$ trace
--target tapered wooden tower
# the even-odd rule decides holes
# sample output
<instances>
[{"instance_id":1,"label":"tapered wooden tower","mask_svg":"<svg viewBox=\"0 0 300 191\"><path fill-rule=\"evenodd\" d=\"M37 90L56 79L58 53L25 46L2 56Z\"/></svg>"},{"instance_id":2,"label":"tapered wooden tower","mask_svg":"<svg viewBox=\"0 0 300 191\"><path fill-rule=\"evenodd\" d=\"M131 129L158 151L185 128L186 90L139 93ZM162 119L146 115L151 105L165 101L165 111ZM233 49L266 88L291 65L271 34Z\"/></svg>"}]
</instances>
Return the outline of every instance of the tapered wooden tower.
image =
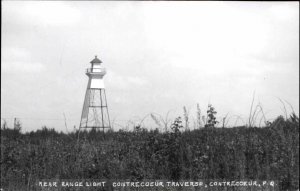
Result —
<instances>
[{"instance_id":1,"label":"tapered wooden tower","mask_svg":"<svg viewBox=\"0 0 300 191\"><path fill-rule=\"evenodd\" d=\"M95 57L91 62L91 67L86 70L86 74L89 78L89 79L86 91L84 103L81 117L80 128L102 128L103 130L111 128L109 115L108 111L107 102L103 78L106 73L106 69L101 66L102 61Z\"/></svg>"}]
</instances>

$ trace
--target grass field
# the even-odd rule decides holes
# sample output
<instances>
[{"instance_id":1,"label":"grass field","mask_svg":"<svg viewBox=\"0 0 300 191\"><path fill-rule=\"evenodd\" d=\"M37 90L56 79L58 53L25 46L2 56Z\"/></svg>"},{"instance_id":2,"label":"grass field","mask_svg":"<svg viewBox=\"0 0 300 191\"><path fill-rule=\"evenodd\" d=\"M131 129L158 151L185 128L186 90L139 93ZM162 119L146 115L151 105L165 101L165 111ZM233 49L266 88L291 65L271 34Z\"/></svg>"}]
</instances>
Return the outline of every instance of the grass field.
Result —
<instances>
[{"instance_id":1,"label":"grass field","mask_svg":"<svg viewBox=\"0 0 300 191\"><path fill-rule=\"evenodd\" d=\"M280 116L266 127L261 128L251 127L220 128L208 127L190 131L182 129L181 122L173 123L169 131L163 133L156 130L151 131L141 128L137 128L133 131L126 131L120 130L116 132L110 131L104 133L96 130L86 131L81 131L78 137L78 131L66 134L57 132L53 129L45 128L34 132L20 133L20 129L1 128L1 189L6 190L44 190L36 186L36 182L43 179L59 180L68 179L126 180L130 181L159 180L179 181L184 180L194 181L201 180L273 180L277 182L276 188L268 188L264 190L299 190L299 118L293 115L288 120ZM178 187L173 190L263 190L254 188L226 188L222 187L205 189L185 188ZM80 188L66 188L63 190L83 190ZM93 190L109 190L113 188L106 187ZM172 190L165 188L155 188L154 190ZM135 188L129 188L126 190L144 190Z\"/></svg>"}]
</instances>

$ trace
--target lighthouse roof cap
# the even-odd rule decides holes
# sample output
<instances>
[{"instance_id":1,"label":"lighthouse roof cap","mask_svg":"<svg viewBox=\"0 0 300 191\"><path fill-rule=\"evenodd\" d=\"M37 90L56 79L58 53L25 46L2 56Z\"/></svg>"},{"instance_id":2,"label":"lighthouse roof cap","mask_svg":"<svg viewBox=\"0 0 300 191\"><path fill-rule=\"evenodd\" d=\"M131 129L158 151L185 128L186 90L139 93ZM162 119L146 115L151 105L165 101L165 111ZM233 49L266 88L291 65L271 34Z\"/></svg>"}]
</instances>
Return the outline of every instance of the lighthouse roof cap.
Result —
<instances>
[{"instance_id":1,"label":"lighthouse roof cap","mask_svg":"<svg viewBox=\"0 0 300 191\"><path fill-rule=\"evenodd\" d=\"M90 63L94 64L95 63L102 63L102 61L101 60L97 58L97 56L95 56L95 57Z\"/></svg>"}]
</instances>

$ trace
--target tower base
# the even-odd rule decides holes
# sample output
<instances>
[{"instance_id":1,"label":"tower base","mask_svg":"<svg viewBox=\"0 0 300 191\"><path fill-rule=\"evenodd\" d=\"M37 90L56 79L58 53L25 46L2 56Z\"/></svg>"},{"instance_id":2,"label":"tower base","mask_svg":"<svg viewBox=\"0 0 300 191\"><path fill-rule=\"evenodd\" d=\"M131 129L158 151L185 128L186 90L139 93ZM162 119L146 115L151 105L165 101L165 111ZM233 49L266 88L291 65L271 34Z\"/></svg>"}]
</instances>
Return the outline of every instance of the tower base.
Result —
<instances>
[{"instance_id":1,"label":"tower base","mask_svg":"<svg viewBox=\"0 0 300 191\"><path fill-rule=\"evenodd\" d=\"M82 112L80 125L79 128L88 128L103 129L103 132L105 129L109 129L111 128L106 98L105 89L89 88L88 88L86 92L84 104Z\"/></svg>"}]
</instances>

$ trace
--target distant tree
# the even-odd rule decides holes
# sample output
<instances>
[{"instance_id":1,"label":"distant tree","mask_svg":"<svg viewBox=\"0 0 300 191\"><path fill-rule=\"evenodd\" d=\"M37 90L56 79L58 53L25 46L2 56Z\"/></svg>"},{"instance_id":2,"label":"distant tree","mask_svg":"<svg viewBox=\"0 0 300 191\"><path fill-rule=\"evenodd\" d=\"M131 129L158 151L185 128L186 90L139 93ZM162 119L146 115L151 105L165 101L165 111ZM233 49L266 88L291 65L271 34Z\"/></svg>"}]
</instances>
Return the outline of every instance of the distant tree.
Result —
<instances>
[{"instance_id":1,"label":"distant tree","mask_svg":"<svg viewBox=\"0 0 300 191\"><path fill-rule=\"evenodd\" d=\"M215 110L215 108L210 104L208 105L207 116L207 125L206 123L205 127L214 127L218 122L217 120L216 122L216 117L215 117L217 113Z\"/></svg>"},{"instance_id":2,"label":"distant tree","mask_svg":"<svg viewBox=\"0 0 300 191\"><path fill-rule=\"evenodd\" d=\"M1 129L5 130L6 128L7 130L8 126L6 120L3 119L4 122L3 123L1 127Z\"/></svg>"},{"instance_id":3,"label":"distant tree","mask_svg":"<svg viewBox=\"0 0 300 191\"><path fill-rule=\"evenodd\" d=\"M171 127L173 133L175 133L175 135L181 134L180 133L180 129L183 128L182 121L181 117L177 117L179 118L176 118Z\"/></svg>"},{"instance_id":4,"label":"distant tree","mask_svg":"<svg viewBox=\"0 0 300 191\"><path fill-rule=\"evenodd\" d=\"M14 130L19 131L20 133L21 129L21 125L20 121L16 118L14 118Z\"/></svg>"}]
</instances>

